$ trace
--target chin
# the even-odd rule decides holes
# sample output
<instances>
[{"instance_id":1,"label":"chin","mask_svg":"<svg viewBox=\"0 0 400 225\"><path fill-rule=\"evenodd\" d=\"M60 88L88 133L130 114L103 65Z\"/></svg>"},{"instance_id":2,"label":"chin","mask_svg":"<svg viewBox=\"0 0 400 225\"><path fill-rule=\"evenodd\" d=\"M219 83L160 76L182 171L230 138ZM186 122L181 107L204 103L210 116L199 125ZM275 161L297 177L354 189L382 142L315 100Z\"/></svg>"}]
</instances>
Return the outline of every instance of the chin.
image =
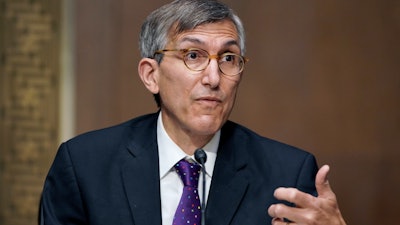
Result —
<instances>
[{"instance_id":1,"label":"chin","mask_svg":"<svg viewBox=\"0 0 400 225\"><path fill-rule=\"evenodd\" d=\"M197 122L193 125L194 129L194 130L198 131L196 133L203 135L209 135L214 134L220 129L222 125L221 120L209 119L208 120L204 121L206 120L195 121Z\"/></svg>"}]
</instances>

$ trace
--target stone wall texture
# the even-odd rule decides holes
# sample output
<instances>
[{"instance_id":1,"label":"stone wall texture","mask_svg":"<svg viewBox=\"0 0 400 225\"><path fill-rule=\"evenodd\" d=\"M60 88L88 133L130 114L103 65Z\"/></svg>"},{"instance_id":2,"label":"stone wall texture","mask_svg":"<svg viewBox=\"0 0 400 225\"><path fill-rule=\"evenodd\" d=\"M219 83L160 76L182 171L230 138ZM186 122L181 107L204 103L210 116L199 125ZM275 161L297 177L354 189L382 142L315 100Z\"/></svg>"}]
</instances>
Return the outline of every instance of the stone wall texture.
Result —
<instances>
[{"instance_id":1,"label":"stone wall texture","mask_svg":"<svg viewBox=\"0 0 400 225\"><path fill-rule=\"evenodd\" d=\"M50 166L48 158L52 158L58 144L58 118L59 80L60 30L60 1L32 0L0 0L0 116L0 225L22 225L37 224L37 216L39 199L45 176Z\"/></svg>"}]
</instances>

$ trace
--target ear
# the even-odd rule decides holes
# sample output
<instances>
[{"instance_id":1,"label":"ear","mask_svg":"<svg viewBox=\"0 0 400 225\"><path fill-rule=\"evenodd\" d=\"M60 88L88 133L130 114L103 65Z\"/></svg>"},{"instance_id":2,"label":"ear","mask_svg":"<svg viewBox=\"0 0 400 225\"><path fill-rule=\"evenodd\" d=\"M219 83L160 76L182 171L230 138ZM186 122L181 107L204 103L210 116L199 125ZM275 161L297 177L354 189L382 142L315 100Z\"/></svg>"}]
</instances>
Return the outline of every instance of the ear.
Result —
<instances>
[{"instance_id":1,"label":"ear","mask_svg":"<svg viewBox=\"0 0 400 225\"><path fill-rule=\"evenodd\" d=\"M159 92L158 79L158 64L155 59L146 58L142 58L139 63L138 66L138 72L140 77L142 81L145 86L151 93L156 94Z\"/></svg>"}]
</instances>

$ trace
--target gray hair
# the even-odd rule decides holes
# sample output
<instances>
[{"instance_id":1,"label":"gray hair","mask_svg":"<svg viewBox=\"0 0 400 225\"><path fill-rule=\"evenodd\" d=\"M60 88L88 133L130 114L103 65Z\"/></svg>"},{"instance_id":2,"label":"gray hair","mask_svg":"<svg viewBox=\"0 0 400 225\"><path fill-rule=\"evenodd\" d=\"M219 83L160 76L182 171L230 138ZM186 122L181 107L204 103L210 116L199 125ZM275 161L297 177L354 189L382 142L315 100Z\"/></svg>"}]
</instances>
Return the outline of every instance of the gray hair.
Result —
<instances>
[{"instance_id":1,"label":"gray hair","mask_svg":"<svg viewBox=\"0 0 400 225\"><path fill-rule=\"evenodd\" d=\"M154 58L159 64L162 59L162 54L154 55L156 51L164 49L170 38L182 33L196 28L197 26L209 23L213 23L227 19L232 21L236 28L239 40L239 46L241 50L241 54L245 55L245 33L243 25L239 17L226 5L216 0L176 0L159 8L154 11L147 17L142 26L139 41L139 46L142 58ZM161 99L159 94L153 94L158 107L161 107Z\"/></svg>"},{"instance_id":2,"label":"gray hair","mask_svg":"<svg viewBox=\"0 0 400 225\"><path fill-rule=\"evenodd\" d=\"M234 24L237 30L239 39L239 43L241 50L241 54L245 54L245 33L243 25L239 17L235 14L231 8L224 4L215 0L176 0L157 9L150 14L142 25L139 42L139 45L142 57L148 58L152 58L155 52L164 48L169 40L167 39L169 38L186 31L191 30L202 24L217 22L226 19L231 20ZM175 27L175 31L171 29Z\"/></svg>"}]
</instances>

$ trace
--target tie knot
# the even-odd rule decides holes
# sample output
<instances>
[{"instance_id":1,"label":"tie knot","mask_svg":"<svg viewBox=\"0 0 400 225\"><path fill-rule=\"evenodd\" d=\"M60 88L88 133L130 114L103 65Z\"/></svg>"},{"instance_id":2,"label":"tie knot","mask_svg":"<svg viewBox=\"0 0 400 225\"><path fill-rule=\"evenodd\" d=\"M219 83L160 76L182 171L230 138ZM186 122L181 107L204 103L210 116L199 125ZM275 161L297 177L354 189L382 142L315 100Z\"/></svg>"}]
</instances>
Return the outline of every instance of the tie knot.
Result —
<instances>
[{"instance_id":1,"label":"tie knot","mask_svg":"<svg viewBox=\"0 0 400 225\"><path fill-rule=\"evenodd\" d=\"M192 187L197 188L198 185L199 175L201 167L200 165L194 162L193 163L188 161L184 159L181 159L174 167L182 180L184 184L184 186L188 186Z\"/></svg>"}]
</instances>

